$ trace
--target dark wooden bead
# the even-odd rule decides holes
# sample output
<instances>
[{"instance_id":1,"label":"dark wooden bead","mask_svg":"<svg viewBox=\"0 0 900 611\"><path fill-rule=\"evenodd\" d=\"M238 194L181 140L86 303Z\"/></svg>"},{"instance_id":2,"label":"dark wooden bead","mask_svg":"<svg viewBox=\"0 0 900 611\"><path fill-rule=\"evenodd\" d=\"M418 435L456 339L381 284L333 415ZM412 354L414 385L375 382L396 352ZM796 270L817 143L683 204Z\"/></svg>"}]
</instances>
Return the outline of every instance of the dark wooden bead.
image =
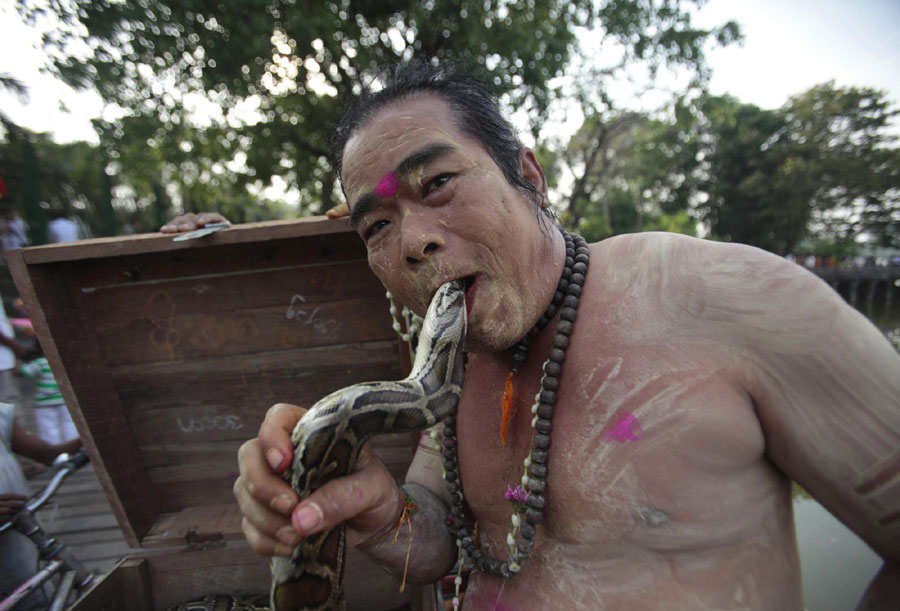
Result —
<instances>
[{"instance_id":1,"label":"dark wooden bead","mask_svg":"<svg viewBox=\"0 0 900 611\"><path fill-rule=\"evenodd\" d=\"M545 500L542 494L531 494L528 498L527 502L530 507L536 509L542 510L544 508Z\"/></svg>"},{"instance_id":2,"label":"dark wooden bead","mask_svg":"<svg viewBox=\"0 0 900 611\"><path fill-rule=\"evenodd\" d=\"M529 478L528 489L529 487L529 492L533 492L543 494L545 490L546 486L546 481L542 479L536 478ZM534 452L535 450L531 451Z\"/></svg>"},{"instance_id":3,"label":"dark wooden bead","mask_svg":"<svg viewBox=\"0 0 900 611\"><path fill-rule=\"evenodd\" d=\"M576 318L576 309L568 307L563 307L560 312L560 320L568 322L574 322Z\"/></svg>"},{"instance_id":4,"label":"dark wooden bead","mask_svg":"<svg viewBox=\"0 0 900 611\"><path fill-rule=\"evenodd\" d=\"M553 376L558 377L561 371L561 367L560 364L552 361L548 361L544 366L544 373Z\"/></svg>"},{"instance_id":5,"label":"dark wooden bead","mask_svg":"<svg viewBox=\"0 0 900 611\"><path fill-rule=\"evenodd\" d=\"M572 268L575 263L574 257L570 256L566 256L565 261L565 267L570 268Z\"/></svg>"},{"instance_id":6,"label":"dark wooden bead","mask_svg":"<svg viewBox=\"0 0 900 611\"><path fill-rule=\"evenodd\" d=\"M446 481L450 482L454 482L458 481L458 475L455 469L450 469L445 466L445 477Z\"/></svg>"},{"instance_id":7,"label":"dark wooden bead","mask_svg":"<svg viewBox=\"0 0 900 611\"><path fill-rule=\"evenodd\" d=\"M534 439L534 446L541 449L548 449L550 445L550 436L546 434L540 433L536 433Z\"/></svg>"},{"instance_id":8,"label":"dark wooden bead","mask_svg":"<svg viewBox=\"0 0 900 611\"><path fill-rule=\"evenodd\" d=\"M456 504L461 504L462 502L462 495L458 492L454 493L450 493L451 501Z\"/></svg>"},{"instance_id":9,"label":"dark wooden bead","mask_svg":"<svg viewBox=\"0 0 900 611\"><path fill-rule=\"evenodd\" d=\"M537 410L537 414L540 419L550 420L553 415L553 406L546 403L539 403Z\"/></svg>"},{"instance_id":10,"label":"dark wooden bead","mask_svg":"<svg viewBox=\"0 0 900 611\"><path fill-rule=\"evenodd\" d=\"M560 320L556 327L556 332L567 336L571 335L571 333L573 326L570 321Z\"/></svg>"},{"instance_id":11,"label":"dark wooden bead","mask_svg":"<svg viewBox=\"0 0 900 611\"><path fill-rule=\"evenodd\" d=\"M448 427L455 427L456 421L456 417L452 415L448 415L448 416L444 418L443 422L444 422L445 429Z\"/></svg>"},{"instance_id":12,"label":"dark wooden bead","mask_svg":"<svg viewBox=\"0 0 900 611\"><path fill-rule=\"evenodd\" d=\"M447 488L448 490L451 494L459 492L459 487L458 483L454 482L447 482Z\"/></svg>"},{"instance_id":13,"label":"dark wooden bead","mask_svg":"<svg viewBox=\"0 0 900 611\"><path fill-rule=\"evenodd\" d=\"M539 432L549 434L552 429L552 425L549 419L538 418L537 422L535 424L535 430Z\"/></svg>"},{"instance_id":14,"label":"dark wooden bead","mask_svg":"<svg viewBox=\"0 0 900 611\"><path fill-rule=\"evenodd\" d=\"M451 437L445 436L442 442L445 448L455 448L457 444L456 437Z\"/></svg>"},{"instance_id":15,"label":"dark wooden bead","mask_svg":"<svg viewBox=\"0 0 900 611\"><path fill-rule=\"evenodd\" d=\"M541 478L546 478L548 471L546 465L534 463L531 464L530 470L531 474L536 477Z\"/></svg>"},{"instance_id":16,"label":"dark wooden bead","mask_svg":"<svg viewBox=\"0 0 900 611\"><path fill-rule=\"evenodd\" d=\"M539 395L539 399L541 403L545 403L551 406L556 402L557 396L556 392L551 390L542 390Z\"/></svg>"},{"instance_id":17,"label":"dark wooden bead","mask_svg":"<svg viewBox=\"0 0 900 611\"><path fill-rule=\"evenodd\" d=\"M569 338L566 336L558 334L555 334L552 343L553 347L558 348L564 350L568 347L569 342Z\"/></svg>"},{"instance_id":18,"label":"dark wooden bead","mask_svg":"<svg viewBox=\"0 0 900 611\"><path fill-rule=\"evenodd\" d=\"M578 297L582 296L582 288L580 285L572 284L567 288L568 294Z\"/></svg>"},{"instance_id":19,"label":"dark wooden bead","mask_svg":"<svg viewBox=\"0 0 900 611\"><path fill-rule=\"evenodd\" d=\"M576 262L572 267L574 273L576 273L584 275L587 269L587 265L583 262Z\"/></svg>"},{"instance_id":20,"label":"dark wooden bead","mask_svg":"<svg viewBox=\"0 0 900 611\"><path fill-rule=\"evenodd\" d=\"M528 539L532 539L536 533L536 530L534 526L526 521L522 523L520 528L520 532L523 538Z\"/></svg>"},{"instance_id":21,"label":"dark wooden bead","mask_svg":"<svg viewBox=\"0 0 900 611\"><path fill-rule=\"evenodd\" d=\"M561 275L561 279L560 283L561 285L563 280L568 281L572 274L572 272L571 268L566 267L563 271Z\"/></svg>"},{"instance_id":22,"label":"dark wooden bead","mask_svg":"<svg viewBox=\"0 0 900 611\"><path fill-rule=\"evenodd\" d=\"M569 294L564 298L562 306L570 308L577 308L579 301L579 297Z\"/></svg>"},{"instance_id":23,"label":"dark wooden bead","mask_svg":"<svg viewBox=\"0 0 900 611\"><path fill-rule=\"evenodd\" d=\"M548 355L552 362L561 363L565 360L565 351L558 348L551 348L549 355Z\"/></svg>"},{"instance_id":24,"label":"dark wooden bead","mask_svg":"<svg viewBox=\"0 0 900 611\"><path fill-rule=\"evenodd\" d=\"M573 272L569 278L570 282L580 285L583 285L584 281L584 275L580 273Z\"/></svg>"},{"instance_id":25,"label":"dark wooden bead","mask_svg":"<svg viewBox=\"0 0 900 611\"><path fill-rule=\"evenodd\" d=\"M540 510L530 508L526 510L526 517L528 521L535 525L541 524L543 520L543 512Z\"/></svg>"},{"instance_id":26,"label":"dark wooden bead","mask_svg":"<svg viewBox=\"0 0 900 611\"><path fill-rule=\"evenodd\" d=\"M555 376L544 376L542 383L543 388L550 390L554 390L554 391L558 389L558 378Z\"/></svg>"},{"instance_id":27,"label":"dark wooden bead","mask_svg":"<svg viewBox=\"0 0 900 611\"><path fill-rule=\"evenodd\" d=\"M546 464L548 457L548 452L545 450L533 449L531 453L533 463L542 464Z\"/></svg>"}]
</instances>

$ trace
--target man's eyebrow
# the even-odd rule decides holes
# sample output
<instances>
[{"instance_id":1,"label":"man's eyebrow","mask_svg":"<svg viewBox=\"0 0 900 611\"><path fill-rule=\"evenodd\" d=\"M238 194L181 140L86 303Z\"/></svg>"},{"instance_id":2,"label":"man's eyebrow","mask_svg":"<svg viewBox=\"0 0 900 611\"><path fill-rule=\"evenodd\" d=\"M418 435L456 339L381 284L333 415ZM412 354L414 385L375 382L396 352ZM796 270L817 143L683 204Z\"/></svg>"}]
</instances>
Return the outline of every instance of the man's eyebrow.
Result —
<instances>
[{"instance_id":1,"label":"man's eyebrow","mask_svg":"<svg viewBox=\"0 0 900 611\"><path fill-rule=\"evenodd\" d=\"M434 159L456 150L454 146L444 143L430 144L411 153L396 166L393 172L398 179L402 179L414 169ZM350 227L355 229L365 214L367 214L380 198L374 192L370 191L360 196L351 208L350 217Z\"/></svg>"}]
</instances>

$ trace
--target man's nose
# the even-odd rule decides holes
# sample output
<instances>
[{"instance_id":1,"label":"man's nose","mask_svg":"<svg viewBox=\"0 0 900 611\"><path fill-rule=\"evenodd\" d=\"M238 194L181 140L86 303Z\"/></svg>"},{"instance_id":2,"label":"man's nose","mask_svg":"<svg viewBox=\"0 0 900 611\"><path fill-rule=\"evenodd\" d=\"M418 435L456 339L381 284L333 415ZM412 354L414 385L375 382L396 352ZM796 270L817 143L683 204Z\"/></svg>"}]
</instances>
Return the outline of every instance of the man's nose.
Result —
<instances>
[{"instance_id":1,"label":"man's nose","mask_svg":"<svg viewBox=\"0 0 900 611\"><path fill-rule=\"evenodd\" d=\"M409 214L403 221L402 232L402 254L408 264L414 266L425 261L441 250L445 243L443 233L427 220L427 215Z\"/></svg>"}]
</instances>

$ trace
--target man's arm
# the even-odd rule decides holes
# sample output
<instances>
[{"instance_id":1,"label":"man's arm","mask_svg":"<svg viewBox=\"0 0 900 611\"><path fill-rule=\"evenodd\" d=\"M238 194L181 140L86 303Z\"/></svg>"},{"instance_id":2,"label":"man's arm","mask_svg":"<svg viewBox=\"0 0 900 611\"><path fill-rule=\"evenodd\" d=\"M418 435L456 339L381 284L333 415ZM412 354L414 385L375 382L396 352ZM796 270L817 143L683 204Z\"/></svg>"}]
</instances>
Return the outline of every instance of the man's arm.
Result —
<instances>
[{"instance_id":1,"label":"man's arm","mask_svg":"<svg viewBox=\"0 0 900 611\"><path fill-rule=\"evenodd\" d=\"M12 445L12 452L49 466L58 455L64 452L73 453L79 451L82 446L80 438L76 438L61 444L49 444L21 427L17 424L13 424Z\"/></svg>"},{"instance_id":2,"label":"man's arm","mask_svg":"<svg viewBox=\"0 0 900 611\"><path fill-rule=\"evenodd\" d=\"M380 461L364 448L355 471L348 476L329 481L309 497L298 502L296 494L280 476L292 459L290 432L305 410L288 404L278 404L269 410L256 438L244 443L239 453L240 476L234 486L234 492L243 513L242 528L252 549L262 555L288 555L302 538L333 527L344 520L348 527L348 546L362 545L365 552L396 575L403 575L410 527L401 519L408 498L417 506L412 513L413 544L408 577L409 582L431 582L445 575L455 560L455 548L444 525L446 505L426 487L413 480L408 487L401 489ZM400 525L397 543L392 542Z\"/></svg>"},{"instance_id":3,"label":"man's arm","mask_svg":"<svg viewBox=\"0 0 900 611\"><path fill-rule=\"evenodd\" d=\"M411 529L402 519L384 535L373 539L377 544L362 543L358 548L371 558L389 569L392 574L402 579L406 570L406 580L412 583L432 583L447 575L457 560L457 549L456 544L447 527L446 520L449 513L449 497L442 475L442 462L435 443L427 437L423 437L406 475L406 482L401 488L414 508L409 516ZM415 562L410 560L408 570L405 563L407 550Z\"/></svg>"},{"instance_id":4,"label":"man's arm","mask_svg":"<svg viewBox=\"0 0 900 611\"><path fill-rule=\"evenodd\" d=\"M15 339L7 337L0 331L0 345L6 346L12 350L16 357L23 358L27 355L27 349L16 341Z\"/></svg>"},{"instance_id":5,"label":"man's arm","mask_svg":"<svg viewBox=\"0 0 900 611\"><path fill-rule=\"evenodd\" d=\"M727 277L707 269L705 294L715 296L706 313L719 332L745 360L746 386L753 400L766 440L768 458L871 546L886 561L878 588L897 587L900 563L900 381L900 355L870 322L813 274L775 256L745 247L723 247L715 269L728 271Z\"/></svg>"}]
</instances>

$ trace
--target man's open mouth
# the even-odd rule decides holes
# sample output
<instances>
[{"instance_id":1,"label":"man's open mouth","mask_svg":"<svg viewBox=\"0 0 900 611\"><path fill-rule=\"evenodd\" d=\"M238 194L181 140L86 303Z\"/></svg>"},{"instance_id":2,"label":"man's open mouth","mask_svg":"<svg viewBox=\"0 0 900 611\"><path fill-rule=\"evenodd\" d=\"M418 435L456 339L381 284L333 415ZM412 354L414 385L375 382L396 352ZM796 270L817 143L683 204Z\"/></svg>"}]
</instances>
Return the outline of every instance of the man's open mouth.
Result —
<instances>
[{"instance_id":1,"label":"man's open mouth","mask_svg":"<svg viewBox=\"0 0 900 611\"><path fill-rule=\"evenodd\" d=\"M467 317L471 313L473 305L475 293L476 292L475 287L477 279L476 275L470 275L462 278L465 288L465 298Z\"/></svg>"}]
</instances>

